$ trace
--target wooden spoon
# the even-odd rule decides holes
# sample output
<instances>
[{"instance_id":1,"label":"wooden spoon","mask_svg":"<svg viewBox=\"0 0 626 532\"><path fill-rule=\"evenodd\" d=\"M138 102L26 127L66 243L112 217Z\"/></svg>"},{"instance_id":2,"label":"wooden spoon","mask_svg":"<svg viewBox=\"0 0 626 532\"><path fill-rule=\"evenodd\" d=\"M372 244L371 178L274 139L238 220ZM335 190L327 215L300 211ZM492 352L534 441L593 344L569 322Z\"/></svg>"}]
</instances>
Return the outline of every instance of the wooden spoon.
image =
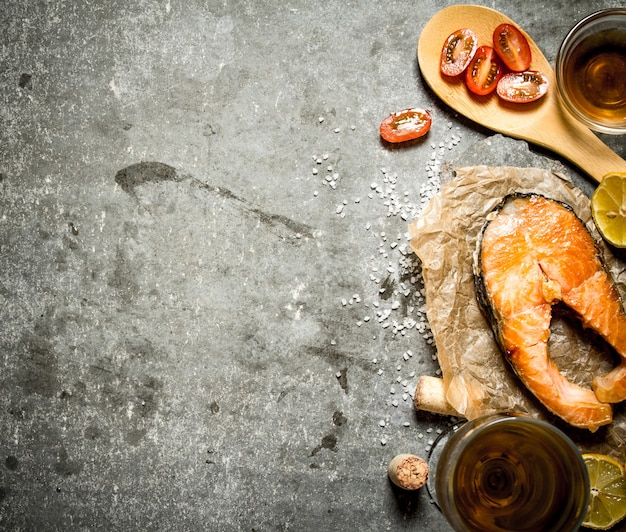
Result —
<instances>
[{"instance_id":1,"label":"wooden spoon","mask_svg":"<svg viewBox=\"0 0 626 532\"><path fill-rule=\"evenodd\" d=\"M419 65L423 76L429 86L447 105L468 118L490 129L514 138L522 139L560 154L582 169L598 182L609 172L626 172L626 162L610 149L589 129L570 114L561 103L558 96L554 72L539 48L519 25L500 12L489 8L471 5L454 5L441 10L426 24L419 38L417 53ZM454 31L461 28L470 28L478 35L479 45L492 45L492 33L500 23L510 23L518 27L527 38L530 45L533 59L530 69L542 71L549 79L550 85L547 94L538 101L524 104L513 104L502 101L495 93L485 97L475 96L466 88L463 75L457 78L446 78L440 72L440 56L444 41Z\"/></svg>"}]
</instances>

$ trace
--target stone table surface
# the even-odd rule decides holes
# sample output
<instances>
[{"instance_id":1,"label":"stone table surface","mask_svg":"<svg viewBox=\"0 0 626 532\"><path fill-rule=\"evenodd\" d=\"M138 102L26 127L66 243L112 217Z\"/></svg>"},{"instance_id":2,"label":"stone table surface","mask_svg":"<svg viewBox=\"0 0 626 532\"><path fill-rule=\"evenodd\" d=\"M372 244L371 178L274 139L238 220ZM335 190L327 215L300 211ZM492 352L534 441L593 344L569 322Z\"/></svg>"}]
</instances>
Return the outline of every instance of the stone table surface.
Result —
<instances>
[{"instance_id":1,"label":"stone table surface","mask_svg":"<svg viewBox=\"0 0 626 532\"><path fill-rule=\"evenodd\" d=\"M0 530L323 530L449 530L425 489L409 495L392 487L386 468L394 454L409 452L424 455L451 418L415 412L411 398L418 376L439 374L436 354L424 315L419 263L407 244L407 227L436 189L442 164L506 164L562 167L588 195L595 184L559 158L474 125L438 101L421 79L415 53L420 30L447 1L350 1L158 0L78 2L4 0L1 12L0 65ZM478 2L503 11L528 31L552 63L565 32L588 12L622 2L528 2ZM422 106L433 112L433 128L423 140L394 148L381 142L377 126L388 113L410 106ZM626 154L623 137L602 137L623 158Z\"/></svg>"}]
</instances>

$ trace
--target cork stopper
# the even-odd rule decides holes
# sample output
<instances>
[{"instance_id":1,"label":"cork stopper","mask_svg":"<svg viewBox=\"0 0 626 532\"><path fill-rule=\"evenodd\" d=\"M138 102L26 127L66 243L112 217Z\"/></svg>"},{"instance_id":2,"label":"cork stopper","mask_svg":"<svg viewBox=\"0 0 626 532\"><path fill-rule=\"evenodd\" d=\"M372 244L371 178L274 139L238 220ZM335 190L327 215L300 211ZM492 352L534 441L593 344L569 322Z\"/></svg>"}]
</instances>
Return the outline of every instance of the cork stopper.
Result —
<instances>
[{"instance_id":1,"label":"cork stopper","mask_svg":"<svg viewBox=\"0 0 626 532\"><path fill-rule=\"evenodd\" d=\"M397 486L406 490L416 490L422 487L427 482L429 471L428 465L425 460L415 455L409 454L399 454L393 458L389 465L388 472L391 481Z\"/></svg>"}]
</instances>

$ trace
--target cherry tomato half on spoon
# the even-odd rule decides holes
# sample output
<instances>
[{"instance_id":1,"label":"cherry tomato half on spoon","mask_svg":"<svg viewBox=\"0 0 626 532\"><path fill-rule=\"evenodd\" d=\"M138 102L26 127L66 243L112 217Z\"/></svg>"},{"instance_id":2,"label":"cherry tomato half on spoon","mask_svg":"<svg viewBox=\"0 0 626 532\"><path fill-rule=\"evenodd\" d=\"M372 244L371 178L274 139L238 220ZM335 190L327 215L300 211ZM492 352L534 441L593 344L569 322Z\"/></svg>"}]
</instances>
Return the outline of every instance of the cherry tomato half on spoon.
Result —
<instances>
[{"instance_id":1,"label":"cherry tomato half on spoon","mask_svg":"<svg viewBox=\"0 0 626 532\"><path fill-rule=\"evenodd\" d=\"M515 103L526 103L535 101L545 95L548 89L549 82L547 77L542 73L538 71L526 71L522 72L512 72L504 75L497 84L497 95L504 100Z\"/></svg>"},{"instance_id":2,"label":"cherry tomato half on spoon","mask_svg":"<svg viewBox=\"0 0 626 532\"><path fill-rule=\"evenodd\" d=\"M470 91L478 95L487 95L494 91L502 75L502 68L497 55L492 47L486 46L480 46L477 50L472 60L466 70L466 84Z\"/></svg>"},{"instance_id":3,"label":"cherry tomato half on spoon","mask_svg":"<svg viewBox=\"0 0 626 532\"><path fill-rule=\"evenodd\" d=\"M452 33L446 40L442 49L440 60L440 68L442 73L447 76L456 76L462 73L466 69L473 57L478 47L478 38L474 31L466 28L462 28Z\"/></svg>"},{"instance_id":4,"label":"cherry tomato half on spoon","mask_svg":"<svg viewBox=\"0 0 626 532\"><path fill-rule=\"evenodd\" d=\"M507 67L514 72L519 72L527 70L531 64L532 56L528 41L518 28L510 24L500 24L494 31L493 36L493 43L495 51Z\"/></svg>"},{"instance_id":5,"label":"cherry tomato half on spoon","mask_svg":"<svg viewBox=\"0 0 626 532\"><path fill-rule=\"evenodd\" d=\"M432 122L431 114L426 110L418 108L408 108L391 114L382 121L380 125L380 135L385 141L393 143L402 142L418 138L426 134L430 129Z\"/></svg>"}]
</instances>

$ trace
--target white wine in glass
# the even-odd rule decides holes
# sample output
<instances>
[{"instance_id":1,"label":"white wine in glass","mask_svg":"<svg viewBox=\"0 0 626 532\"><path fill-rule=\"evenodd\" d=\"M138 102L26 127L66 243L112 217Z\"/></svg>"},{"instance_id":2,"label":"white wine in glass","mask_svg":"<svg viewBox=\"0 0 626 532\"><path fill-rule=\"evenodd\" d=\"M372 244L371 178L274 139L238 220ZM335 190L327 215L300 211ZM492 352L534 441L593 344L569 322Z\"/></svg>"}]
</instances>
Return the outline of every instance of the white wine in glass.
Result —
<instances>
[{"instance_id":1,"label":"white wine in glass","mask_svg":"<svg viewBox=\"0 0 626 532\"><path fill-rule=\"evenodd\" d=\"M565 532L578 530L586 514L589 498L589 480L586 467L578 448L563 432L546 422L525 416L496 414L465 423L450 433L438 457L433 481L436 500L444 515L455 531L492 531Z\"/></svg>"}]
</instances>

